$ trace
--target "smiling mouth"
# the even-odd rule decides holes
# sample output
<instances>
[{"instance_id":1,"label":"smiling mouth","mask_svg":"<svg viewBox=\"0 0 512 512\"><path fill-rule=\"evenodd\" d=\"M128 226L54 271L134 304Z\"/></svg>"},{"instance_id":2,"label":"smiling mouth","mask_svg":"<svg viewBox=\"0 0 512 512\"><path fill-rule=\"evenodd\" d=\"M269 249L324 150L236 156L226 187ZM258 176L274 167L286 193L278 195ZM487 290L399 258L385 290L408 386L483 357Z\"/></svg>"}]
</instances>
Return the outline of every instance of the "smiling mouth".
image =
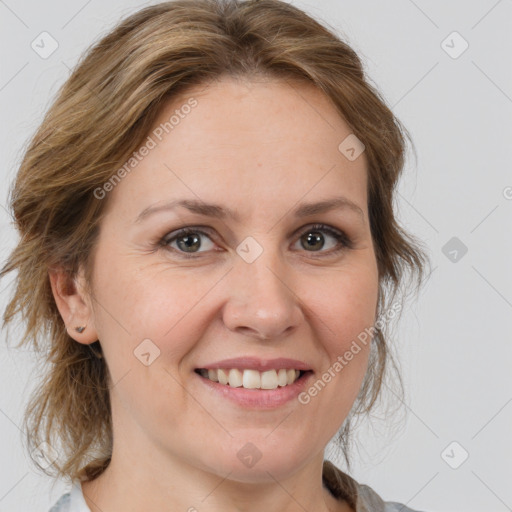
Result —
<instances>
[{"instance_id":1,"label":"smiling mouth","mask_svg":"<svg viewBox=\"0 0 512 512\"><path fill-rule=\"evenodd\" d=\"M217 383L235 388L270 390L291 385L301 378L306 374L312 373L309 371L304 371L291 368L289 369L270 370L261 372L253 369L211 369L199 368L194 371L204 378Z\"/></svg>"}]
</instances>

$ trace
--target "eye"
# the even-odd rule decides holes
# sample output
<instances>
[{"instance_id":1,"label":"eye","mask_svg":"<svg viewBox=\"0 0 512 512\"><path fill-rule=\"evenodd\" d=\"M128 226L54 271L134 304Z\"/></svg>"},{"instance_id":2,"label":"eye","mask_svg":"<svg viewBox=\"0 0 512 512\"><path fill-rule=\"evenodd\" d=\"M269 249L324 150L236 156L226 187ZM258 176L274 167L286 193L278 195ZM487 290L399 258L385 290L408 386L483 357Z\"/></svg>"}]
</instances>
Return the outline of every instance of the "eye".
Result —
<instances>
[{"instance_id":1,"label":"eye","mask_svg":"<svg viewBox=\"0 0 512 512\"><path fill-rule=\"evenodd\" d=\"M296 241L308 252L317 252L331 254L337 253L342 250L352 248L353 244L349 237L343 232L326 225L320 224L316 224L301 232L302 236ZM201 228L187 227L168 234L160 240L159 245L178 253L181 257L188 258L194 258L196 254L210 250L214 247L209 229ZM333 239L334 243L326 244L325 237ZM322 250L327 245L335 248L330 250ZM202 241L204 236L208 241L205 245Z\"/></svg>"},{"instance_id":2,"label":"eye","mask_svg":"<svg viewBox=\"0 0 512 512\"><path fill-rule=\"evenodd\" d=\"M344 232L338 230L322 224L316 224L305 230L297 242L298 243L309 252L318 252L332 254L337 253L343 249L352 248L352 242ZM336 242L330 246L334 246L334 249L325 251L323 250L326 245L325 238L325 234Z\"/></svg>"},{"instance_id":3,"label":"eye","mask_svg":"<svg viewBox=\"0 0 512 512\"><path fill-rule=\"evenodd\" d=\"M160 244L166 248L170 248L181 253L180 255L187 257L195 257L187 254L194 254L198 252L205 252L198 250L204 246L201 240L203 236L210 240L211 246L214 244L207 233L199 229L188 227L167 235L161 240ZM207 242L206 247L207 251L210 248ZM172 246L176 242L177 248Z\"/></svg>"}]
</instances>

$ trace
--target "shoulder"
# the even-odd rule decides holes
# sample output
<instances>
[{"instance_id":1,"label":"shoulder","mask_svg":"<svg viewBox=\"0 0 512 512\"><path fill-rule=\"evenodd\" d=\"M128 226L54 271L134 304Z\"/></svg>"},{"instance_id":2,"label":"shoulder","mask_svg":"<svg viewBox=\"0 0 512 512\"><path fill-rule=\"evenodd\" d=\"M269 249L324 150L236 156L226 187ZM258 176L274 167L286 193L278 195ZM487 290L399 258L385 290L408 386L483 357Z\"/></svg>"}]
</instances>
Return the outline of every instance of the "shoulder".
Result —
<instances>
[{"instance_id":1,"label":"shoulder","mask_svg":"<svg viewBox=\"0 0 512 512\"><path fill-rule=\"evenodd\" d=\"M397 502L385 501L369 486L358 482L350 476L339 469L332 462L325 460L323 470L323 479L325 484L334 496L339 499L345 499L356 512L422 512L409 508L405 505Z\"/></svg>"},{"instance_id":2,"label":"shoulder","mask_svg":"<svg viewBox=\"0 0 512 512\"><path fill-rule=\"evenodd\" d=\"M407 507L405 504L393 501L384 501L370 486L363 484L357 484L359 491L356 512L423 512Z\"/></svg>"}]
</instances>

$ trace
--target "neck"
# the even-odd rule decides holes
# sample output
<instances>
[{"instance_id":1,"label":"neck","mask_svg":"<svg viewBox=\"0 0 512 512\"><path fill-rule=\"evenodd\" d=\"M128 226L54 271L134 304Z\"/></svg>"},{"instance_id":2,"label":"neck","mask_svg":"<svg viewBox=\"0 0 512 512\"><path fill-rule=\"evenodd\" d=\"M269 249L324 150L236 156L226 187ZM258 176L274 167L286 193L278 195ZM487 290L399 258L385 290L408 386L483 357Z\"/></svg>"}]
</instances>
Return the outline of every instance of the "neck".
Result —
<instances>
[{"instance_id":1,"label":"neck","mask_svg":"<svg viewBox=\"0 0 512 512\"><path fill-rule=\"evenodd\" d=\"M93 481L83 483L82 488L85 500L92 512L106 512L114 510L132 511L153 510L168 512L179 510L190 512L261 512L295 512L300 509L310 512L338 512L351 510L346 503L336 500L322 483L323 452L299 470L278 479L270 475L256 483L235 481L228 475L219 475L180 461L166 459L164 468L158 458L146 457L140 461L135 456L127 457L125 451L122 460L132 463L122 466L119 459L114 452L111 463L102 475Z\"/></svg>"}]
</instances>

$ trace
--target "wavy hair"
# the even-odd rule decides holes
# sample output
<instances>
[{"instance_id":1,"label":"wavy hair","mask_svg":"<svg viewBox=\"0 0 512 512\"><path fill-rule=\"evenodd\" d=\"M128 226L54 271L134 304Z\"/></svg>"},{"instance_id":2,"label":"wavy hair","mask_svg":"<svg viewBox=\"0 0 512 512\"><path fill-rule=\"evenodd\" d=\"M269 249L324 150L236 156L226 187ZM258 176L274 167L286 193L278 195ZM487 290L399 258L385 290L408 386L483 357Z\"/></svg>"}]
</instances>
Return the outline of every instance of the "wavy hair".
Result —
<instances>
[{"instance_id":1,"label":"wavy hair","mask_svg":"<svg viewBox=\"0 0 512 512\"><path fill-rule=\"evenodd\" d=\"M262 76L313 84L331 99L340 115L366 147L369 219L379 272L378 314L384 314L402 285L416 283L416 291L421 286L428 258L420 242L401 228L395 217L393 203L410 136L367 77L359 56L336 32L290 4L277 0L174 0L145 8L126 18L85 53L59 91L36 132L29 141L10 192L10 206L20 238L0 272L0 277L17 270L13 291L3 316L4 327L20 314L25 329L17 346L31 345L45 368L40 385L31 395L24 414L25 441L29 452L45 442L56 449L60 457L46 469L33 460L47 475L91 481L103 472L110 462L113 442L108 369L99 340L88 346L77 342L68 335L52 294L48 272L53 267L65 268L72 278L82 266L89 284L99 225L109 199L99 200L94 194L143 142L164 104L180 92L226 75L238 77ZM394 368L403 393L403 385L384 326L374 331L367 372L356 401L338 433L338 441L350 469L349 444L354 418L370 412L376 402L389 368Z\"/></svg>"}]
</instances>

